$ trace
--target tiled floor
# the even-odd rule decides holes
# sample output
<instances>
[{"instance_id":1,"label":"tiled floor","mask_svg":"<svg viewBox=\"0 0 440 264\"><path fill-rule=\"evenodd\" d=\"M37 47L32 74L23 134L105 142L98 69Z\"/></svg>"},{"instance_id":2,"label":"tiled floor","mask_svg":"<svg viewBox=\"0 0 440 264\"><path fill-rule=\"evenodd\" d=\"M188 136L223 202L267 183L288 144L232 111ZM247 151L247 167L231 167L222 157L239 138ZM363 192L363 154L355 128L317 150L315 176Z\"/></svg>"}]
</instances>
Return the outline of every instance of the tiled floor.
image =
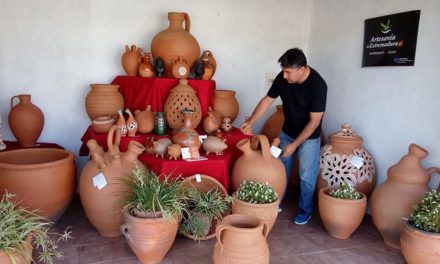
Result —
<instances>
[{"instance_id":1,"label":"tiled floor","mask_svg":"<svg viewBox=\"0 0 440 264\"><path fill-rule=\"evenodd\" d=\"M297 226L291 222L297 205L293 198L287 200L283 205L283 211L279 214L275 225L268 237L270 252L270 263L354 263L358 264L367 263L405 263L400 252L389 247L384 244L381 237L372 224L371 217L367 215L362 224L349 240L340 240L329 236L320 221L317 211L308 224L303 226ZM72 264L99 263L124 264L139 263L123 237L115 238L102 238L86 219L80 204L79 197L75 197L74 201L68 211L58 222L55 229L71 226L73 238L68 242L60 242L60 247L66 256L55 263ZM212 263L213 246L216 240L196 242L184 237L177 237L171 249L162 263L190 264L205 264Z\"/></svg>"}]
</instances>

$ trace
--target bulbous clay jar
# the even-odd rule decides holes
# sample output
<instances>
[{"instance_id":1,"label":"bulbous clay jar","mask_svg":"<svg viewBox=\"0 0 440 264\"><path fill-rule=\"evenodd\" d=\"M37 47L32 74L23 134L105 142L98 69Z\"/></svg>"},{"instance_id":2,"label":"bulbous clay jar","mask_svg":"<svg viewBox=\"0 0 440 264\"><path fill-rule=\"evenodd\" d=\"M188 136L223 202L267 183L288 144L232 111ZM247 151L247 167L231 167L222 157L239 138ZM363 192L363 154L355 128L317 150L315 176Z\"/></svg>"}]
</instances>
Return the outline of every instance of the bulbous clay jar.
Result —
<instances>
[{"instance_id":1,"label":"bulbous clay jar","mask_svg":"<svg viewBox=\"0 0 440 264\"><path fill-rule=\"evenodd\" d=\"M128 76L138 76L139 72L140 59L142 55L142 49L138 48L134 45L132 45L130 49L128 45L126 45L126 50L124 54L123 54L121 58L121 62L125 72L126 72Z\"/></svg>"},{"instance_id":2,"label":"bulbous clay jar","mask_svg":"<svg viewBox=\"0 0 440 264\"><path fill-rule=\"evenodd\" d=\"M435 173L440 173L440 169L436 167L425 169L422 166L421 161L430 153L416 144L410 144L408 154L402 157L399 162L389 168L387 173L389 178L383 183L376 187L371 197L371 208L373 221L376 227L382 235L386 244L395 248L400 248L400 233L401 217L408 217L411 211L412 206L422 199L425 193L429 191L428 184L431 174Z\"/></svg>"},{"instance_id":3,"label":"bulbous clay jar","mask_svg":"<svg viewBox=\"0 0 440 264\"><path fill-rule=\"evenodd\" d=\"M239 104L235 96L236 92L235 91L227 90L214 90L213 95L213 106L214 110L220 113L222 117L227 117L231 118L231 123L233 123L237 116L239 112Z\"/></svg>"},{"instance_id":4,"label":"bulbous clay jar","mask_svg":"<svg viewBox=\"0 0 440 264\"><path fill-rule=\"evenodd\" d=\"M33 146L36 142L40 136L43 129L44 123L44 116L42 111L36 106L31 102L31 95L27 94L23 94L11 97L11 106L10 111L8 117L9 125L12 132L20 144L25 147ZM18 98L20 102L14 106L14 98Z\"/></svg>"},{"instance_id":5,"label":"bulbous clay jar","mask_svg":"<svg viewBox=\"0 0 440 264\"><path fill-rule=\"evenodd\" d=\"M191 68L200 55L200 47L197 41L190 33L190 19L188 13L168 12L169 27L165 30L160 32L152 39L151 45L151 49L153 57L156 58L160 56L165 62L165 78L173 78L171 68L175 60L180 56L186 58L190 67ZM185 22L185 28L181 27L183 22Z\"/></svg>"},{"instance_id":6,"label":"bulbous clay jar","mask_svg":"<svg viewBox=\"0 0 440 264\"><path fill-rule=\"evenodd\" d=\"M282 105L277 105L276 107L276 111L269 117L263 126L261 133L267 136L269 141L270 141L271 143L274 138L278 137L281 130L284 122L284 118L283 107Z\"/></svg>"},{"instance_id":7,"label":"bulbous clay jar","mask_svg":"<svg viewBox=\"0 0 440 264\"><path fill-rule=\"evenodd\" d=\"M153 77L154 75L154 68L150 61L150 53L148 52L146 52L143 56L139 57L139 75L142 77Z\"/></svg>"},{"instance_id":8,"label":"bulbous clay jar","mask_svg":"<svg viewBox=\"0 0 440 264\"><path fill-rule=\"evenodd\" d=\"M355 187L357 191L361 192L368 196L372 191L375 186L376 178L376 171L373 159L371 155L366 149L362 147L363 139L352 131L350 124L343 124L339 131L329 136L329 143L321 147L320 160L320 168L317 183L317 190L328 187L329 188L334 188L345 182ZM360 168L356 167L351 161L355 158L362 158L362 163Z\"/></svg>"},{"instance_id":9,"label":"bulbous clay jar","mask_svg":"<svg viewBox=\"0 0 440 264\"><path fill-rule=\"evenodd\" d=\"M117 118L117 110L124 108L124 99L122 95L119 91L119 85L99 84L91 84L91 91L87 95L85 99L85 105L86 111L91 121L101 116L111 116Z\"/></svg>"},{"instance_id":10,"label":"bulbous clay jar","mask_svg":"<svg viewBox=\"0 0 440 264\"><path fill-rule=\"evenodd\" d=\"M186 79L188 76L190 72L190 68L186 59L185 59L180 56L174 62L171 69L172 73L172 76L177 79Z\"/></svg>"},{"instance_id":11,"label":"bulbous clay jar","mask_svg":"<svg viewBox=\"0 0 440 264\"><path fill-rule=\"evenodd\" d=\"M154 114L151 110L151 105L148 105L146 109L143 111L136 110L135 113L135 118L138 124L138 132L143 134L147 134L152 132L154 128L154 122L155 118Z\"/></svg>"},{"instance_id":12,"label":"bulbous clay jar","mask_svg":"<svg viewBox=\"0 0 440 264\"><path fill-rule=\"evenodd\" d=\"M262 135L257 135L253 137L251 142L249 139L243 139L237 143L237 147L244 153L236 161L232 171L232 188L234 192L244 180L250 181L254 181L262 183L268 182L274 189L277 193L278 197L283 197L286 185L286 174L284 166L280 160L272 156L269 143L266 136ZM261 150L258 150L259 143L261 146Z\"/></svg>"},{"instance_id":13,"label":"bulbous clay jar","mask_svg":"<svg viewBox=\"0 0 440 264\"><path fill-rule=\"evenodd\" d=\"M203 127L205 132L209 134L211 134L218 130L220 127L222 123L222 118L220 113L216 111L213 110L212 107L208 107L208 114L203 121Z\"/></svg>"},{"instance_id":14,"label":"bulbous clay jar","mask_svg":"<svg viewBox=\"0 0 440 264\"><path fill-rule=\"evenodd\" d=\"M191 111L184 111L186 110L182 111L182 112L184 119L184 125L182 128L178 129L176 133L172 136L172 139L173 143L179 144L183 147L194 147L192 146L199 148L201 144L199 139L199 135L195 129L193 128L192 121L192 115L195 113Z\"/></svg>"}]
</instances>

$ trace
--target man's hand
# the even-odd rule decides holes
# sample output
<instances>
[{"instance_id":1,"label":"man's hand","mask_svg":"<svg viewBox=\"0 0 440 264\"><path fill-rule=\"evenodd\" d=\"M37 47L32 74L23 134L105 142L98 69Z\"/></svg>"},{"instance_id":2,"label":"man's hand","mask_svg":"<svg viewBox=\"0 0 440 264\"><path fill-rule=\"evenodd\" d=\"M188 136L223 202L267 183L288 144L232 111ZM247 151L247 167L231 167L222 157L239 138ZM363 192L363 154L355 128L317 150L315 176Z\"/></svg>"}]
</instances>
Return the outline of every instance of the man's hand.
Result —
<instances>
[{"instance_id":1,"label":"man's hand","mask_svg":"<svg viewBox=\"0 0 440 264\"><path fill-rule=\"evenodd\" d=\"M248 121L247 120L242 124L240 126L240 131L245 134L248 135L252 134L252 124Z\"/></svg>"},{"instance_id":2,"label":"man's hand","mask_svg":"<svg viewBox=\"0 0 440 264\"><path fill-rule=\"evenodd\" d=\"M283 148L283 152L282 157L285 158L289 157L290 156L296 151L297 147L295 143L294 142L287 145Z\"/></svg>"}]
</instances>

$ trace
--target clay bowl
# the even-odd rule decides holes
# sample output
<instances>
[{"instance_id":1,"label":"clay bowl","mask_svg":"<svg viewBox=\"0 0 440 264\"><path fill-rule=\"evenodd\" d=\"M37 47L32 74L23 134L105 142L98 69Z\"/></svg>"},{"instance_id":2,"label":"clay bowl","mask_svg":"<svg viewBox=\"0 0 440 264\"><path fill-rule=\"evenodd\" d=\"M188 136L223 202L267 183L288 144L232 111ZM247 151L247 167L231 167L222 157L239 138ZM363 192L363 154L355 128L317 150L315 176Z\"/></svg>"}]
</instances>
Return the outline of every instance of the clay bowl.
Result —
<instances>
[{"instance_id":1,"label":"clay bowl","mask_svg":"<svg viewBox=\"0 0 440 264\"><path fill-rule=\"evenodd\" d=\"M116 123L116 119L112 118L114 117L106 116L102 116L93 120L91 126L93 131L97 133L108 133L108 132L112 126Z\"/></svg>"}]
</instances>

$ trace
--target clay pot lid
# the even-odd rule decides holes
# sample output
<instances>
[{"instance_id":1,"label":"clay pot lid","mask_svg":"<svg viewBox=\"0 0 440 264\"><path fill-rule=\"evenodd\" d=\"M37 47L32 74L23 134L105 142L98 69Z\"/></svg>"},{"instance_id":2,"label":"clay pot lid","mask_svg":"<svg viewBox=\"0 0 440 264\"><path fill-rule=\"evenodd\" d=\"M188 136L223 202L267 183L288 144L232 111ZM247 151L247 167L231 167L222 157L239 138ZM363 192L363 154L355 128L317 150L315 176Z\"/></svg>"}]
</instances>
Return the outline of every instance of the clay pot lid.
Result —
<instances>
[{"instance_id":1,"label":"clay pot lid","mask_svg":"<svg viewBox=\"0 0 440 264\"><path fill-rule=\"evenodd\" d=\"M360 140L362 141L362 138L357 134L352 131L352 128L350 124L349 123L346 123L342 124L340 129L336 132L330 135L329 134L329 139L340 140L351 140L355 141Z\"/></svg>"}]
</instances>

